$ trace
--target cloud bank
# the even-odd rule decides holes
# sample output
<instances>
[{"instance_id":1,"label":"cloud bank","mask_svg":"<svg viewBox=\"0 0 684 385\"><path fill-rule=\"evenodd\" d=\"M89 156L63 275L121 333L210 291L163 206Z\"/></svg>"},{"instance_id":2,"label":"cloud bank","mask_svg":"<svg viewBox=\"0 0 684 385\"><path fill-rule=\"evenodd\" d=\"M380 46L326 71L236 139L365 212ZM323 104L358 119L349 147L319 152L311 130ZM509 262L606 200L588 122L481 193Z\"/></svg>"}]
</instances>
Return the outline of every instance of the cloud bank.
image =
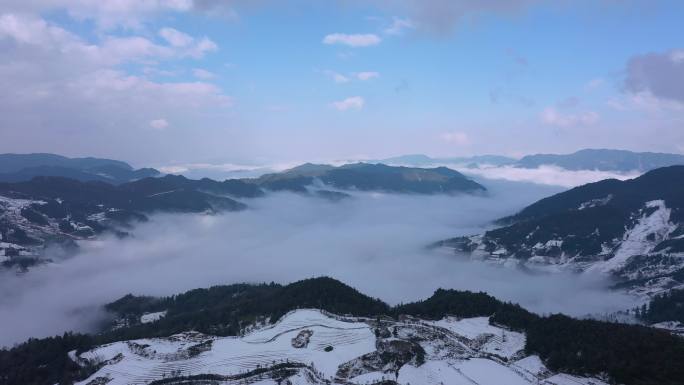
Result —
<instances>
[{"instance_id":1,"label":"cloud bank","mask_svg":"<svg viewBox=\"0 0 684 385\"><path fill-rule=\"evenodd\" d=\"M329 45L339 44L348 46L353 47L364 47L373 46L379 44L382 40L380 37L374 34L352 34L335 33L324 36L323 43Z\"/></svg>"},{"instance_id":2,"label":"cloud bank","mask_svg":"<svg viewBox=\"0 0 684 385\"><path fill-rule=\"evenodd\" d=\"M525 182L570 188L607 179L615 179L624 180L636 178L642 174L638 172L620 173L607 171L591 170L568 170L552 165L545 165L534 169L509 166L482 166L475 168L470 168L462 166L451 167L467 175L477 177L496 180L503 180L519 182Z\"/></svg>"},{"instance_id":3,"label":"cloud bank","mask_svg":"<svg viewBox=\"0 0 684 385\"><path fill-rule=\"evenodd\" d=\"M530 275L516 270L468 261L466 257L425 249L426 244L451 236L478 233L493 219L509 214L538 199L559 189L524 183L492 182L487 184L491 197L358 194L352 199L337 203L289 194L278 194L248 202L251 208L243 212L215 216L195 215L160 215L137 227L132 238L121 240L112 238L83 242L80 255L19 275L4 272L0 278L0 319L4 320L0 334L0 345L12 344L28 338L51 335L67 330L90 331L101 317L99 306L128 293L155 295L167 295L198 287L239 282L289 282L305 278L326 275L339 279L366 293L394 304L428 297L439 287L486 291L502 299L515 301L537 312L564 312L576 315L621 309L631 305L629 298L605 291L600 281L569 275Z\"/></svg>"},{"instance_id":4,"label":"cloud bank","mask_svg":"<svg viewBox=\"0 0 684 385\"><path fill-rule=\"evenodd\" d=\"M331 106L339 111L355 110L362 109L365 103L365 101L362 97L358 96L350 97L343 100L331 103Z\"/></svg>"}]
</instances>

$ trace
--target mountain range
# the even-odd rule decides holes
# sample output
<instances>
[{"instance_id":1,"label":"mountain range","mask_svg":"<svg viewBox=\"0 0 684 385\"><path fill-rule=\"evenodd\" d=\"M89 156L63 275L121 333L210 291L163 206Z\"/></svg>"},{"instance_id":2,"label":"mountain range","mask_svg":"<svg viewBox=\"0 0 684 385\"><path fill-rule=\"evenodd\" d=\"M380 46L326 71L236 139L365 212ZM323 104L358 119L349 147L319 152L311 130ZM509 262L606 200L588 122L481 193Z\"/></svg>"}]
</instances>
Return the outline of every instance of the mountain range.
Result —
<instances>
[{"instance_id":1,"label":"mountain range","mask_svg":"<svg viewBox=\"0 0 684 385\"><path fill-rule=\"evenodd\" d=\"M634 172L642 173L656 168L674 165L684 165L684 155L608 149L584 149L568 154L539 154L527 155L519 159L498 155L482 155L466 157L432 157L421 154L405 155L381 159L367 160L360 164L400 166L427 168L443 165L457 165L468 168L505 166L532 169L547 165L575 171L582 170L597 170L623 173ZM36 176L59 176L84 181L100 181L115 184L119 184L139 179L160 175L158 170L151 168L134 169L125 162L114 160L88 157L82 158L70 158L53 154L0 154L0 182L11 182L26 181ZM286 171L280 176L298 174L305 177L313 176L301 172L305 169L310 169L317 165L307 164ZM265 172L269 168L265 167L249 171L243 170L242 174L257 174ZM202 175L202 171L188 169L186 176ZM293 181L289 189L302 191L301 186ZM340 168L349 169L355 167L353 162ZM318 165L327 167L329 171L336 167L325 165ZM238 171L230 175L240 175ZM274 188L282 187L275 183ZM332 180L337 176L331 175Z\"/></svg>"},{"instance_id":2,"label":"mountain range","mask_svg":"<svg viewBox=\"0 0 684 385\"><path fill-rule=\"evenodd\" d=\"M494 155L488 155L468 157L448 157L434 158L421 154L398 156L377 161L386 164L419 166L423 167L444 164L460 165L468 167L497 166L508 166L520 168L533 169L542 166L554 166L573 171L584 170L591 170L608 171L624 173L631 172L646 172L657 168L675 165L684 165L684 155L676 154L645 152L634 152L625 150L603 149L583 149L570 154L540 154L528 155L518 159Z\"/></svg>"},{"instance_id":3,"label":"mountain range","mask_svg":"<svg viewBox=\"0 0 684 385\"><path fill-rule=\"evenodd\" d=\"M267 190L303 192L307 191L307 187L317 183L337 189L345 190L376 191L392 193L405 193L426 194L483 193L487 189L458 172L445 167L429 168L417 168L398 166L388 166L383 164L357 163L340 166L320 165L308 163L283 172L274 174L267 174L251 181Z\"/></svg>"},{"instance_id":4,"label":"mountain range","mask_svg":"<svg viewBox=\"0 0 684 385\"><path fill-rule=\"evenodd\" d=\"M435 246L453 249L458 256L538 272L572 271L581 274L602 274L615 280L613 288L645 296L647 305L626 311L625 318L651 327L571 318L561 315L542 316L484 294L440 289L423 301L391 306L330 278L315 278L288 284L238 284L193 290L169 297L127 295L102 307L110 319L94 334L74 334L31 340L0 352L0 385L71 383L90 385L143 383L150 384L366 384L570 384L680 384L683 377L684 342L678 334L684 333L684 208L684 166L657 167L636 178L624 181L609 179L580 186L540 200L510 216L499 219L488 232L439 241ZM336 166L307 163L280 173L221 181L204 178L195 180L178 175L135 177L153 171L135 170L125 163L103 159L53 157L48 154L8 156L1 175L23 175L29 178L0 182L0 259L4 267L22 270L45 260L42 250L56 244L69 252L78 241L109 232L125 238L134 224L157 212L215 213L248 209L249 202L277 191L334 202L353 198L355 193L366 191L409 194L486 194L487 188L447 167L422 168L365 163ZM593 167L599 158L608 169L649 168L678 159L643 153L636 164L612 151L587 150L572 160L555 160L557 167ZM547 162L541 154L525 161L531 168Z\"/></svg>"},{"instance_id":5,"label":"mountain range","mask_svg":"<svg viewBox=\"0 0 684 385\"><path fill-rule=\"evenodd\" d=\"M479 164L497 166L511 165L516 163L517 159L510 157L498 155L484 155L465 157L432 157L422 154L411 154L370 161L372 163L380 163L392 165L406 165L422 167L427 167L439 164L455 164L474 165Z\"/></svg>"},{"instance_id":6,"label":"mountain range","mask_svg":"<svg viewBox=\"0 0 684 385\"><path fill-rule=\"evenodd\" d=\"M116 185L98 181L81 181L60 177L35 177L29 181L10 183L0 183L0 260L5 267L17 267L22 269L44 260L41 252L51 244L71 248L75 247L74 240L90 238L105 232L112 232L124 237L133 223L147 220L147 215L156 212L209 212L244 210L247 206L235 199L261 196L261 190L252 185L239 181L216 182L208 180L192 181L180 176L168 176L160 178L146 178Z\"/></svg>"},{"instance_id":7,"label":"mountain range","mask_svg":"<svg viewBox=\"0 0 684 385\"><path fill-rule=\"evenodd\" d=\"M69 178L81 181L98 181L117 184L159 175L159 171L152 168L133 169L130 165L124 162L115 160L88 157L84 158L70 158L54 154L37 153L33 154L0 154L0 182L13 182L26 181L38 176L56 176Z\"/></svg>"},{"instance_id":8,"label":"mountain range","mask_svg":"<svg viewBox=\"0 0 684 385\"><path fill-rule=\"evenodd\" d=\"M634 171L645 172L658 168L676 165L684 165L684 155L676 154L645 152L635 152L623 150L601 149L585 149L569 154L562 155L554 154L538 154L525 156L515 163L515 167L530 168L536 168L543 165L553 165L569 170L592 170L626 172Z\"/></svg>"},{"instance_id":9,"label":"mountain range","mask_svg":"<svg viewBox=\"0 0 684 385\"><path fill-rule=\"evenodd\" d=\"M350 198L351 191L371 191L420 194L455 193L485 193L485 188L455 171L446 168L424 169L367 164L356 164L338 167L306 164L278 174L270 174L254 179L231 179L220 182L209 179L193 180L177 175L151 177L115 184L90 180L83 181L61 176L38 176L26 181L16 182L0 182L0 261L4 267L15 267L21 270L46 260L42 252L49 246L57 245L71 249L76 246L75 240L91 238L108 231L125 237L133 223L147 220L148 215L156 212L213 213L246 209L245 199L259 198L272 191L286 191L333 202Z\"/></svg>"}]
</instances>

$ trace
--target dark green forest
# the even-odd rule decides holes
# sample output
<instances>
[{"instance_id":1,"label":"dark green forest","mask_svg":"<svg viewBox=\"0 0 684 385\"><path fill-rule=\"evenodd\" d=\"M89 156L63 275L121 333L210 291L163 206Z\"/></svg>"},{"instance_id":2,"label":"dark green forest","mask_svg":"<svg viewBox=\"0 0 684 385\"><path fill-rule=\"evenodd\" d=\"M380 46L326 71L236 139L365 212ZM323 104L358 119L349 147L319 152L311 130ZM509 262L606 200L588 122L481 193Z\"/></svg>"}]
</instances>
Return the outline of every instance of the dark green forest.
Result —
<instances>
[{"instance_id":1,"label":"dark green forest","mask_svg":"<svg viewBox=\"0 0 684 385\"><path fill-rule=\"evenodd\" d=\"M658 295L651 299L648 305L641 308L637 309L637 316L648 323L657 323L667 321L677 321L684 324L684 290L671 290L670 292Z\"/></svg>"},{"instance_id":2,"label":"dark green forest","mask_svg":"<svg viewBox=\"0 0 684 385\"><path fill-rule=\"evenodd\" d=\"M0 350L0 385L69 384L86 376L97 368L81 368L69 359L68 352L74 350L81 352L101 344L121 340L170 335L190 329L225 336L239 334L241 329L257 320L268 316L273 323L290 310L298 308L319 308L336 314L374 317L408 315L431 319L440 319L447 315L461 317L490 316L490 322L526 333L528 337L525 349L528 354L538 354L551 369L581 375L607 375L616 383L639 385L654 384L681 384L684 377L684 340L666 332L646 327L589 320L579 320L561 315L540 317L515 304L503 302L485 293L439 289L427 300L392 307L377 299L369 297L334 279L324 277L304 280L283 286L275 283L255 285L239 284L191 290L182 294L162 298L128 295L107 305L106 309L115 315L132 321L128 326L94 335L71 334L41 339L33 339L9 349ZM141 324L137 321L142 313L167 310L167 316L154 323Z\"/></svg>"}]
</instances>

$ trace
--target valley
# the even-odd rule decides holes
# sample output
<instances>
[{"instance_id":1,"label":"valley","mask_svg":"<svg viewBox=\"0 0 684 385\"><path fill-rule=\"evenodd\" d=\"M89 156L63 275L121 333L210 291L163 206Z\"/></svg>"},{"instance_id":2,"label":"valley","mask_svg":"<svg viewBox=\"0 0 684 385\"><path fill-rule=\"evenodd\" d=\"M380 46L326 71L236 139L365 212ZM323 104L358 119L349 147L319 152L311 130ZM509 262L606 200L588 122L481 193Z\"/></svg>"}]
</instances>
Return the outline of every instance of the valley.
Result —
<instances>
[{"instance_id":1,"label":"valley","mask_svg":"<svg viewBox=\"0 0 684 385\"><path fill-rule=\"evenodd\" d=\"M418 383L604 385L620 377L630 383L635 375L618 361L572 360L573 349L596 349L593 339L599 334L598 349L613 349L612 339L623 333L633 336L636 350L653 349L648 343L658 341L663 353L677 350L682 317L665 310L662 303L679 303L681 259L678 247L682 195L672 180L681 180L682 165L656 169L630 181L607 180L570 189L487 179L473 180L447 168L427 169L361 164L337 167L309 164L259 178L218 181L169 175L116 184L51 176L0 184L3 229L4 291L23 305L0 304L0 314L13 325L13 335L4 341L22 342L20 335L37 336L74 330L88 333L41 339L4 351L6 366L16 361L20 351L61 341L51 357L52 374L67 373L79 384L281 383L302 384L402 384ZM149 291L163 295L212 283L302 279L302 272L324 274L335 265L335 276L392 301L393 307L327 278L289 284L219 286L167 297L148 296ZM640 361L640 372L646 382L671 379L670 366L648 368ZM47 300L55 302L47 310L51 326L40 320L26 321ZM174 279L171 285L152 284L149 277L162 274ZM504 297L505 303L481 293L454 291L450 288L487 291ZM123 296L119 300L104 304L128 291L144 294ZM70 293L72 299L61 304L61 293ZM64 275L81 279L66 285ZM306 286L327 288L302 293ZM570 329L577 341L566 340ZM462 236L446 239L457 230Z\"/></svg>"},{"instance_id":2,"label":"valley","mask_svg":"<svg viewBox=\"0 0 684 385\"><path fill-rule=\"evenodd\" d=\"M1 0L0 5L0 295L0 385L684 385L684 44L684 2L675 0L569 1L529 0Z\"/></svg>"}]
</instances>

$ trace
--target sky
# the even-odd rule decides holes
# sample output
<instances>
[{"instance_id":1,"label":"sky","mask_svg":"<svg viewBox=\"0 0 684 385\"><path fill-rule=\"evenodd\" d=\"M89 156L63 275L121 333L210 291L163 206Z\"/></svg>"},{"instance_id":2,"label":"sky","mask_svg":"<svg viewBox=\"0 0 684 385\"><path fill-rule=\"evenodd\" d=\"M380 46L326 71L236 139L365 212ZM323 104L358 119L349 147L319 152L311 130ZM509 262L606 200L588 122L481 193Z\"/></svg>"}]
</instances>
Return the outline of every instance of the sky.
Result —
<instances>
[{"instance_id":1,"label":"sky","mask_svg":"<svg viewBox=\"0 0 684 385\"><path fill-rule=\"evenodd\" d=\"M571 152L581 148L608 148L683 153L684 145L684 2L661 0L478 0L328 0L223 0L3 0L0 9L0 152L49 152L72 156L99 156L126 160L137 166L197 162L251 164L339 159L376 158L419 152L436 156L462 156L491 153L513 156L542 152Z\"/></svg>"}]
</instances>

